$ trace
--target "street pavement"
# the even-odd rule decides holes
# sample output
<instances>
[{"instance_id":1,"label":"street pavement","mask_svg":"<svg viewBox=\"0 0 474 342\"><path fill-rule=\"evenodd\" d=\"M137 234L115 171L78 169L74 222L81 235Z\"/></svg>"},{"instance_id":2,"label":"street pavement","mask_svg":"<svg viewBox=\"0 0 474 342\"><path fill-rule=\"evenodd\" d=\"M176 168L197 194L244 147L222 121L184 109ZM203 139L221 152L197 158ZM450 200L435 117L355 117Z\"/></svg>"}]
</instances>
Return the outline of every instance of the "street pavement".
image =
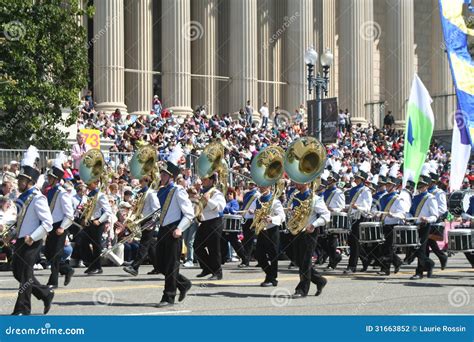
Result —
<instances>
[{"instance_id":1,"label":"street pavement","mask_svg":"<svg viewBox=\"0 0 474 342\"><path fill-rule=\"evenodd\" d=\"M185 300L171 307L160 309L155 306L161 299L164 282L164 275L145 275L152 269L150 265L141 266L139 276L134 277L124 272L121 267L105 267L102 275L88 276L83 273L84 269L76 268L76 274L68 288L62 285L57 289L50 315L401 315L424 314L472 314L474 310L474 271L462 253L450 258L447 269L441 272L437 263L433 278L426 278L416 281L409 280L416 266L416 260L412 265L403 266L400 272L387 277L377 275L376 270L371 268L365 273L357 273L352 276L343 276L342 272L348 262L346 257L337 271L324 272L323 267L317 269L328 277L328 283L321 296L315 297L316 287L312 285L309 296L301 299L292 299L291 295L299 279L297 268L288 269L288 261L281 261L279 265L279 282L277 287L263 288L258 285L265 278L261 269L254 267L239 269L236 262L224 265L224 280L211 282L194 277L200 272L200 268L181 268L181 272L192 280L193 286ZM0 272L0 314L7 315L13 311L18 285L10 272ZM32 314L42 314L43 303L32 297ZM49 270L34 271L40 282L45 283L49 275Z\"/></svg>"}]
</instances>

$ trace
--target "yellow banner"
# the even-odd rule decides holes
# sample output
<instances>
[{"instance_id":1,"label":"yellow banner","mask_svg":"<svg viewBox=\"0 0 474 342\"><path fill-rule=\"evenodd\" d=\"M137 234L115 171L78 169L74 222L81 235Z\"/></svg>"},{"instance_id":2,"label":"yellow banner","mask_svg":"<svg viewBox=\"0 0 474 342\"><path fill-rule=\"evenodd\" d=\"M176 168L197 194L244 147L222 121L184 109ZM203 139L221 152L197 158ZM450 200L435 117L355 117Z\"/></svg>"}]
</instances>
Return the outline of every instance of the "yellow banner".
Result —
<instances>
[{"instance_id":1,"label":"yellow banner","mask_svg":"<svg viewBox=\"0 0 474 342\"><path fill-rule=\"evenodd\" d=\"M91 129L82 129L79 131L83 134L85 141L85 143L92 148L96 149L100 149L100 132L99 130Z\"/></svg>"}]
</instances>

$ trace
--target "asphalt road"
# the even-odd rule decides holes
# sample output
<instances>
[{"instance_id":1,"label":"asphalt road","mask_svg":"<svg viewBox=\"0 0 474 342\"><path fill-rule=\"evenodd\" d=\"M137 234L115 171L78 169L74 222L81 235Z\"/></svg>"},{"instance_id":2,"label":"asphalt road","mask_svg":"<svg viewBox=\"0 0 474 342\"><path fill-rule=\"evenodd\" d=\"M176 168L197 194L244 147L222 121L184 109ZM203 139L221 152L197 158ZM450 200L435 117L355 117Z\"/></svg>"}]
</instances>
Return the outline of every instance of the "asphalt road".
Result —
<instances>
[{"instance_id":1,"label":"asphalt road","mask_svg":"<svg viewBox=\"0 0 474 342\"><path fill-rule=\"evenodd\" d=\"M145 274L152 269L149 265L141 267L139 276L133 277L123 272L121 267L105 267L103 275L89 276L83 274L84 269L76 269L76 274L69 286L57 289L50 315L368 315L441 314L472 314L474 310L474 270L470 266L462 253L449 258L448 268L440 272L438 263L433 278L414 281L408 279L414 272L416 262L408 266L404 266L398 274L387 277L377 275L375 270L344 277L342 273L348 258L343 260L338 271L327 273L328 283L321 296L315 297L315 284L311 287L310 296L300 299L290 299L299 278L297 268L288 270L288 262L282 260L279 267L279 283L277 287L263 288L259 286L264 277L262 271L255 267L244 269L237 268L238 263L229 263L224 266L224 280L210 282L194 277L201 271L197 268L182 269L182 273L193 281L193 286L184 302L177 304L170 308L161 309L154 307L160 300L165 279L162 275L154 276ZM18 285L10 272L0 272L0 314L10 314L13 309ZM43 303L33 298L32 303L32 314L42 314ZM49 274L48 270L34 271L41 283L45 283Z\"/></svg>"}]
</instances>

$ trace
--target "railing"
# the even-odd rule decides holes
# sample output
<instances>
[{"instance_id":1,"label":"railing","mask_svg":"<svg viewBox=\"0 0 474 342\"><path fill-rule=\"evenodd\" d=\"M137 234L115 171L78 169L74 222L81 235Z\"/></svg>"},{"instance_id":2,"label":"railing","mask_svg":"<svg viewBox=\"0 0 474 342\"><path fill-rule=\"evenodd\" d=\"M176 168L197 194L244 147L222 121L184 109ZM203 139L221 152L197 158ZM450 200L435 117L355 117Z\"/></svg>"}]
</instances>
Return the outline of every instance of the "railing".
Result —
<instances>
[{"instance_id":1,"label":"railing","mask_svg":"<svg viewBox=\"0 0 474 342\"><path fill-rule=\"evenodd\" d=\"M127 166L134 153L124 152L114 152L102 151L106 162L116 171L119 164L126 164ZM23 157L23 155L26 150L18 149L0 149L0 166L8 164L13 160L20 162ZM48 167L48 160L54 159L62 151L58 150L39 150L38 152L40 156L39 165L40 168L44 168ZM235 186L242 181L247 182L251 179L250 178L242 174L231 171L229 174L229 186ZM190 154L185 156L186 160L186 167L191 169L193 175L197 174L197 163L198 156Z\"/></svg>"}]
</instances>

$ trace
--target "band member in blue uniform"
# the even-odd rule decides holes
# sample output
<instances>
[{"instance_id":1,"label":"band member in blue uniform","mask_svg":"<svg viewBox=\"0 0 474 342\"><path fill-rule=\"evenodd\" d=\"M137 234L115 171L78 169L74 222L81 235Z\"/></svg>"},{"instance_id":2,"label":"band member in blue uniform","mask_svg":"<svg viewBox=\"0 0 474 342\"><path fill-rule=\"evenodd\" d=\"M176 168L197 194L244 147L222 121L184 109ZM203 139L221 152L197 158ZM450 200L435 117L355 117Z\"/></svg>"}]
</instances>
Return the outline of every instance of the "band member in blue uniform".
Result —
<instances>
[{"instance_id":1,"label":"band member in blue uniform","mask_svg":"<svg viewBox=\"0 0 474 342\"><path fill-rule=\"evenodd\" d=\"M182 232L189 228L194 219L194 209L187 192L182 186L174 184L174 180L179 173L179 167L170 161L167 161L166 166L161 167L160 176L160 183L161 187L158 191L159 202L162 209L159 222L160 226L157 239L156 253L158 270L165 275L165 285L162 298L157 307L166 307L174 304L177 288L180 292L178 300L180 302L184 300L187 293L192 285L190 281L179 272L180 263L179 259L182 248Z\"/></svg>"},{"instance_id":2,"label":"band member in blue uniform","mask_svg":"<svg viewBox=\"0 0 474 342\"><path fill-rule=\"evenodd\" d=\"M45 285L41 285L34 275L33 267L39 255L43 240L52 229L53 221L46 197L39 190L34 187L40 175L34 164L39 156L36 148L30 147L26 153L22 162L22 170L18 177L18 189L21 194L16 201L18 211L16 227L16 240L12 260L12 268L14 277L19 283L19 288L18 295L12 315L30 315L31 311L31 294L44 302L44 315L49 312L54 295L54 291Z\"/></svg>"},{"instance_id":3,"label":"band member in blue uniform","mask_svg":"<svg viewBox=\"0 0 474 342\"><path fill-rule=\"evenodd\" d=\"M243 246L238 236L239 236L240 232L235 231L229 232L225 231L227 232L223 232L221 242L221 252L222 264L226 263L229 250L229 243L235 251L243 263L246 259L246 257ZM239 204L236 198L236 190L232 187L227 188L227 201L226 206L224 209L224 214L236 215L239 210Z\"/></svg>"},{"instance_id":4,"label":"band member in blue uniform","mask_svg":"<svg viewBox=\"0 0 474 342\"><path fill-rule=\"evenodd\" d=\"M53 229L48 235L45 246L45 255L51 266L51 274L47 284L53 288L58 288L58 277L60 273L65 275L64 285L67 286L70 282L73 275L74 271L67 263L60 263L63 254L67 233L67 229L72 225L74 218L74 212L72 198L70 194L59 184L64 175L64 171L62 167L63 158L59 157L53 162L53 166L48 175L48 183L52 186L47 194L48 203L52 214L53 222Z\"/></svg>"},{"instance_id":5,"label":"band member in blue uniform","mask_svg":"<svg viewBox=\"0 0 474 342\"><path fill-rule=\"evenodd\" d=\"M414 196L411 208L409 214L410 217L417 217L416 224L419 225L419 229L420 247L415 250L415 254L418 259L418 264L416 270L416 274L409 279L418 280L423 278L423 272L427 272L427 277L430 278L432 274L434 263L427 255L426 250L429 232L430 232L430 224L435 223L438 217L438 204L434 195L430 194L428 191L428 187L431 181L429 177L425 176L420 176L417 186L418 194Z\"/></svg>"},{"instance_id":6,"label":"band member in blue uniform","mask_svg":"<svg viewBox=\"0 0 474 342\"><path fill-rule=\"evenodd\" d=\"M244 223L242 227L243 237L242 245L243 244L244 255L240 265L241 268L248 267L254 250L255 242L255 234L254 229L249 228L252 226L256 201L259 198L260 194L256 185L254 181L251 180L248 182L249 190L244 194L241 209L243 211Z\"/></svg>"}]
</instances>

